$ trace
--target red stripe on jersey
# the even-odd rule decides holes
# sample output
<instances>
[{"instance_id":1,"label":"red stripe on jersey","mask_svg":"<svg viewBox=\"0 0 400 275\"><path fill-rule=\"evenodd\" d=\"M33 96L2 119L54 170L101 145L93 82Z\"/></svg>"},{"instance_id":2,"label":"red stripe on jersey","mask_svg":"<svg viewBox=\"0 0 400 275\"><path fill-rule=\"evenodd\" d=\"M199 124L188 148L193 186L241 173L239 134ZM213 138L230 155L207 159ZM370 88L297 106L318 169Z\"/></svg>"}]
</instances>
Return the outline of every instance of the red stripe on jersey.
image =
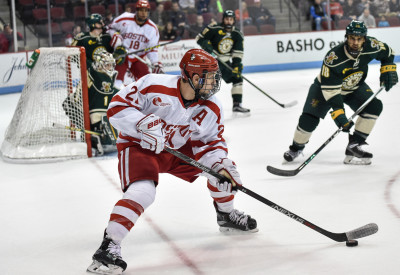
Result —
<instances>
[{"instance_id":1,"label":"red stripe on jersey","mask_svg":"<svg viewBox=\"0 0 400 275\"><path fill-rule=\"evenodd\" d=\"M221 120L221 111L217 104L214 103L214 102L207 100L203 101L201 101L200 104L202 106L206 106L214 112L218 119L217 118L217 123L219 124Z\"/></svg>"},{"instance_id":2,"label":"red stripe on jersey","mask_svg":"<svg viewBox=\"0 0 400 275\"><path fill-rule=\"evenodd\" d=\"M135 21L135 17L131 18L127 17L123 17L115 21L115 23L119 23L119 22L127 20L125 21Z\"/></svg>"},{"instance_id":3,"label":"red stripe on jersey","mask_svg":"<svg viewBox=\"0 0 400 275\"><path fill-rule=\"evenodd\" d=\"M142 206L136 202L128 199L122 199L117 202L116 206L119 206L127 208L133 211L139 216L144 212L144 210Z\"/></svg>"},{"instance_id":4,"label":"red stripe on jersey","mask_svg":"<svg viewBox=\"0 0 400 275\"><path fill-rule=\"evenodd\" d=\"M219 139L221 140L217 140L207 143L205 143L199 140L191 140L193 147L202 147L208 145L206 146L211 146L211 147L219 143L220 142L225 142L224 138Z\"/></svg>"},{"instance_id":5,"label":"red stripe on jersey","mask_svg":"<svg viewBox=\"0 0 400 275\"><path fill-rule=\"evenodd\" d=\"M131 229L134 225L134 223L127 218L118 214L111 214L110 217L110 221L112 221L120 224L125 227L129 232Z\"/></svg>"},{"instance_id":6,"label":"red stripe on jersey","mask_svg":"<svg viewBox=\"0 0 400 275\"><path fill-rule=\"evenodd\" d=\"M165 86L159 85L151 85L141 90L140 93L144 95L150 93L156 93L165 94L165 95L178 97L179 91L177 88L170 88Z\"/></svg>"},{"instance_id":7,"label":"red stripe on jersey","mask_svg":"<svg viewBox=\"0 0 400 275\"><path fill-rule=\"evenodd\" d=\"M198 160L204 155L209 152L214 150L219 149L226 151L227 154L228 152L227 148L219 146L218 147L214 147L208 148L208 149L198 153L197 155L196 153L195 159Z\"/></svg>"}]
</instances>

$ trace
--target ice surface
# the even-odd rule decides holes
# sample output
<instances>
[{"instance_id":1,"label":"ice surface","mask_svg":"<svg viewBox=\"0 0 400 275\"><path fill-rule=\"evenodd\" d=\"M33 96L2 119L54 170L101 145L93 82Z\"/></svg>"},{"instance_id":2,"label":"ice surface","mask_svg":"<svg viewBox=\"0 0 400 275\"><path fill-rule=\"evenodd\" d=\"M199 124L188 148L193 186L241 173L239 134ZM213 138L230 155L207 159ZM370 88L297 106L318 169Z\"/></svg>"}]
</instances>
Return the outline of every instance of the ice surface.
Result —
<instances>
[{"instance_id":1,"label":"ice surface","mask_svg":"<svg viewBox=\"0 0 400 275\"><path fill-rule=\"evenodd\" d=\"M249 118L232 119L230 85L223 84L218 96L223 102L226 120L225 135L230 150L229 155L237 164L246 187L328 231L343 233L372 222L379 224L379 230L377 234L359 240L359 246L350 248L343 243L337 243L242 193L237 194L235 205L238 209L247 212L257 219L260 232L251 235L239 236L224 236L218 230L214 209L203 178L190 184L168 175L161 175L155 203L147 209L122 244L122 254L128 265L126 274L367 274L399 274L400 228L400 127L398 122L400 101L400 85L379 95L384 104L384 110L367 142L371 145L366 148L375 155L371 166L347 166L342 164L347 138L342 132L305 168L296 176L290 178L274 176L266 171L266 165L287 169L295 169L334 133L337 128L329 116L321 122L297 163L282 165L282 154L289 147L309 87L319 70L317 69L250 74L245 76L279 102L286 103L297 100L300 104L286 109L280 107L245 81L243 106L251 108L252 114ZM79 160L42 164L12 164L0 161L0 273L9 275L32 274L55 274L59 275L84 274L93 254L100 244L111 210L121 195L117 170L117 158L113 156L109 158ZM19 94L0 95L0 143L13 114ZM367 82L373 90L379 89L379 66L371 65Z\"/></svg>"}]
</instances>

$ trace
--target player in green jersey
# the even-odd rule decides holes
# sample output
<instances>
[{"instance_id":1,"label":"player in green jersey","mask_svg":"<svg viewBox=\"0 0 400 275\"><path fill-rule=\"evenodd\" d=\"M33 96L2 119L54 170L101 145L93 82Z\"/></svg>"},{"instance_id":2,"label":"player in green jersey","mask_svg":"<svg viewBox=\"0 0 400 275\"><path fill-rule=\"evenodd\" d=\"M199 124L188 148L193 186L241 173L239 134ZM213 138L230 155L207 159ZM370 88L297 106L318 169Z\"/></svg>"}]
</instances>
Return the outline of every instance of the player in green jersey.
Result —
<instances>
[{"instance_id":1,"label":"player in green jersey","mask_svg":"<svg viewBox=\"0 0 400 275\"><path fill-rule=\"evenodd\" d=\"M197 35L196 40L197 42L203 49L212 54L213 52L217 55L222 77L226 83L232 83L233 85L231 90L233 101L233 112L248 115L250 114L250 110L246 108L242 107L243 85L243 79L241 75L243 68L242 60L244 48L244 37L240 30L236 29L234 25L235 23L235 13L231 10L226 10L223 14L223 18L221 23L217 25L208 25L203 31ZM230 66L233 70L229 69L221 63L221 61Z\"/></svg>"},{"instance_id":2,"label":"player in green jersey","mask_svg":"<svg viewBox=\"0 0 400 275\"><path fill-rule=\"evenodd\" d=\"M104 24L103 19L101 15L95 13L86 18L86 23L89 27L90 31L88 32L82 32L75 36L71 46L77 46L84 47L86 52L87 68L91 68L91 63L93 62L95 54L105 51L112 53L115 51L111 45L111 36L107 33L104 32Z\"/></svg>"},{"instance_id":3,"label":"player in green jersey","mask_svg":"<svg viewBox=\"0 0 400 275\"><path fill-rule=\"evenodd\" d=\"M383 108L382 102L375 97L361 112L355 124L354 132L350 135L350 129L354 124L348 121L344 109L344 102L355 112L373 93L365 81L368 71L368 64L375 59L381 62L380 77L381 84L388 91L398 82L398 78L394 62L394 52L387 44L367 35L367 28L363 22L354 20L346 27L345 41L329 51L325 57L319 74L310 88L294 135L293 142L288 151L284 153L284 160L290 162L300 155L319 123L320 119L325 117L331 108L331 116L338 127L349 134L349 142L345 152L344 164L370 164L373 155L360 147L366 145L365 141L371 132Z\"/></svg>"}]
</instances>

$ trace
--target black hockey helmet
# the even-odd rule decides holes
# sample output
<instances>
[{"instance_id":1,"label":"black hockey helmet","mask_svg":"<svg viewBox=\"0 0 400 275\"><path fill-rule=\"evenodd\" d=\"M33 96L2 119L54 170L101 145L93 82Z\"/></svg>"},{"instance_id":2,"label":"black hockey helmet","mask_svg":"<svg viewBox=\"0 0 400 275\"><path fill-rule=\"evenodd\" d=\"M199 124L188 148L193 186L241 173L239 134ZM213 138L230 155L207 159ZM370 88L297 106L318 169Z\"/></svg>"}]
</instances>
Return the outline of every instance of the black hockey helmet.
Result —
<instances>
[{"instance_id":1,"label":"black hockey helmet","mask_svg":"<svg viewBox=\"0 0 400 275\"><path fill-rule=\"evenodd\" d=\"M97 29L96 28L95 24L98 23L102 25L102 26L104 25L103 21L103 17L99 14L97 13L93 13L95 14L90 15L90 17L87 17L85 21L88 26L89 26L90 30L91 31L95 29Z\"/></svg>"},{"instance_id":2,"label":"black hockey helmet","mask_svg":"<svg viewBox=\"0 0 400 275\"><path fill-rule=\"evenodd\" d=\"M236 22L236 18L235 14L233 10L225 10L223 14L222 21L222 26L224 26L226 30L230 31L233 27L233 26ZM232 17L234 20L234 24L232 25L225 25L224 20L225 18L229 18L227 17Z\"/></svg>"},{"instance_id":3,"label":"black hockey helmet","mask_svg":"<svg viewBox=\"0 0 400 275\"><path fill-rule=\"evenodd\" d=\"M355 20L352 20L346 28L346 38L347 36L347 35L366 36L367 34L367 28L364 22Z\"/></svg>"}]
</instances>

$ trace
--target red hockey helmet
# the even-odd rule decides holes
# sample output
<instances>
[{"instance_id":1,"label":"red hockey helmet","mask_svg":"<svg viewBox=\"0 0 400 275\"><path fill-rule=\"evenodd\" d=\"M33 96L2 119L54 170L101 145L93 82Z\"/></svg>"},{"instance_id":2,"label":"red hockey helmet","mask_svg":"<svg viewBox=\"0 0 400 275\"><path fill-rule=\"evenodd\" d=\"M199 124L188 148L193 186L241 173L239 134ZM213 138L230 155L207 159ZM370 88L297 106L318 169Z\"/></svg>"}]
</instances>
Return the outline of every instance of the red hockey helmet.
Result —
<instances>
[{"instance_id":1,"label":"red hockey helmet","mask_svg":"<svg viewBox=\"0 0 400 275\"><path fill-rule=\"evenodd\" d=\"M141 8L145 8L149 9L151 8L149 3L148 0L139 0L136 5L136 10Z\"/></svg>"},{"instance_id":2,"label":"red hockey helmet","mask_svg":"<svg viewBox=\"0 0 400 275\"><path fill-rule=\"evenodd\" d=\"M218 62L215 58L205 51L201 49L192 49L187 51L182 58L179 66L180 66L182 78L190 83L191 87L195 90L196 98L207 99L212 95L219 91L220 86L221 82L221 74L219 70ZM198 87L194 87L192 80L193 76L197 74L200 78ZM212 78L212 83L208 83L211 82L206 80Z\"/></svg>"}]
</instances>

